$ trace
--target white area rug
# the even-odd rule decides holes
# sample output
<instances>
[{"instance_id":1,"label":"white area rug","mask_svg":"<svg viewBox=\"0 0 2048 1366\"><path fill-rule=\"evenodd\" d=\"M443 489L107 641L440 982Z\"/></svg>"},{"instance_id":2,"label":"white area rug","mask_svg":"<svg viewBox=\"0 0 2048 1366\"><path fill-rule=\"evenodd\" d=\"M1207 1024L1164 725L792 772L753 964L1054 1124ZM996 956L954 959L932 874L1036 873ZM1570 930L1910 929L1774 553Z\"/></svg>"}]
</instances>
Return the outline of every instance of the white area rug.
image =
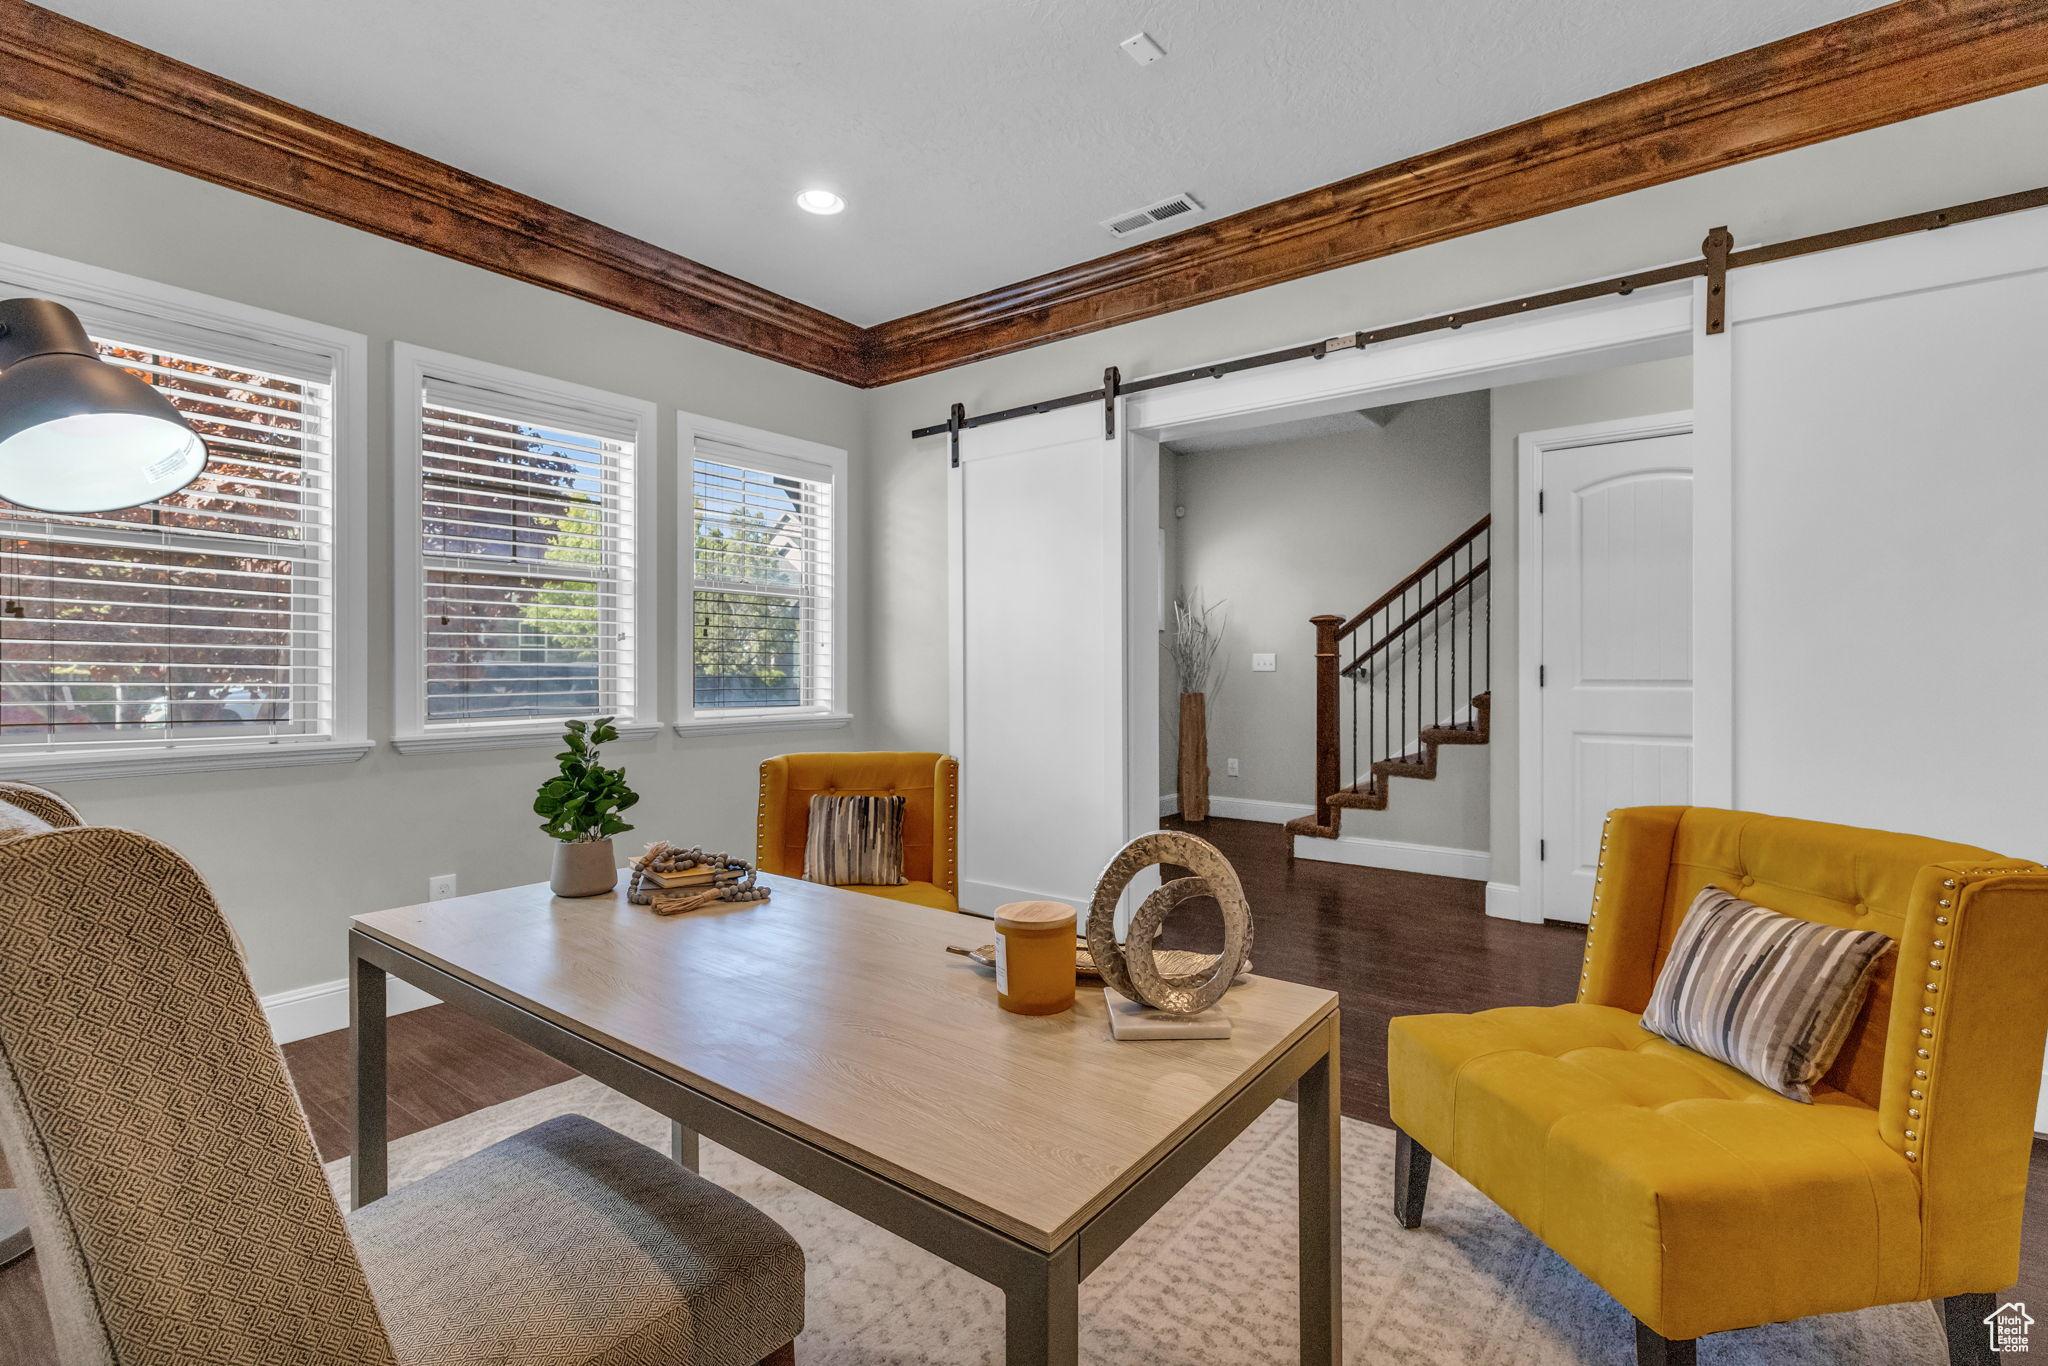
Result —
<instances>
[{"instance_id":1,"label":"white area rug","mask_svg":"<svg viewBox=\"0 0 2048 1366\"><path fill-rule=\"evenodd\" d=\"M1497 1363L1501 1366L1622 1366L1633 1361L1632 1322L1625 1312L1455 1174L1436 1166L1423 1230L1402 1231L1390 1215L1392 1131L1345 1120L1345 1361L1353 1363ZM1291 1366L1297 1360L1294 1109L1277 1104L1082 1285L1082 1361L1104 1366ZM768 1212L804 1246L808 1262L807 1328L798 1345L801 1366L965 1366L1002 1361L1002 1298L992 1287L708 1141L702 1151L704 1174ZM1937 1316L1925 1304L1890 1307L1711 1337L1701 1342L1700 1361L1718 1366L1902 1366L1946 1361ZM394 1188L554 1115L581 1112L665 1152L669 1126L660 1116L591 1080L578 1078L393 1143L390 1169ZM329 1165L329 1176L345 1199L346 1161Z\"/></svg>"}]
</instances>

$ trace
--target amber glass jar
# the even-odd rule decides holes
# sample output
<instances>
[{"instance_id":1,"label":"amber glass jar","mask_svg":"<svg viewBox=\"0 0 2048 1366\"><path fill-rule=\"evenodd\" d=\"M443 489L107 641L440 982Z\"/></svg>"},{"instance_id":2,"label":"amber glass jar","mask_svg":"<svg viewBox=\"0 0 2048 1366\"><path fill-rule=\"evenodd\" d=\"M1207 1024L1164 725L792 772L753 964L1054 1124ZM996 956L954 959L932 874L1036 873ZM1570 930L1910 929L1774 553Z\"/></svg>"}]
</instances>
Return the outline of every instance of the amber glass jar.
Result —
<instances>
[{"instance_id":1,"label":"amber glass jar","mask_svg":"<svg viewBox=\"0 0 2048 1366\"><path fill-rule=\"evenodd\" d=\"M1075 1000L1076 972L1076 910L1067 904L1045 901L1007 903L995 912L998 1001L1004 1010L1031 1015L1048 1015L1071 1009Z\"/></svg>"}]
</instances>

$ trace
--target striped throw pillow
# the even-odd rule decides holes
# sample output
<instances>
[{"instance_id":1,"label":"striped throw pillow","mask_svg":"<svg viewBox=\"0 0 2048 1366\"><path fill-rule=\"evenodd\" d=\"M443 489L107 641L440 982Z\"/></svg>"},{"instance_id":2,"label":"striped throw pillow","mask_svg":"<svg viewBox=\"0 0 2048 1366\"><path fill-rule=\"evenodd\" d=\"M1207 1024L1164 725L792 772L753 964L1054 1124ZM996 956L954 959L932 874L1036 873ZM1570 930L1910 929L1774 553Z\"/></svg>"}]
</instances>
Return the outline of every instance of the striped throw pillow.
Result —
<instances>
[{"instance_id":1,"label":"striped throw pillow","mask_svg":"<svg viewBox=\"0 0 2048 1366\"><path fill-rule=\"evenodd\" d=\"M1832 1066L1868 990L1872 972L1894 943L1885 934L1831 927L1779 914L1709 885L1693 900L1660 972L1641 1020L1645 1030L1730 1065L1789 1099L1811 1104L1813 1084Z\"/></svg>"},{"instance_id":2,"label":"striped throw pillow","mask_svg":"<svg viewBox=\"0 0 2048 1366\"><path fill-rule=\"evenodd\" d=\"M836 796L820 794L810 797L804 871L805 880L833 885L902 885L909 880L903 876L903 823L906 800L903 796Z\"/></svg>"}]
</instances>

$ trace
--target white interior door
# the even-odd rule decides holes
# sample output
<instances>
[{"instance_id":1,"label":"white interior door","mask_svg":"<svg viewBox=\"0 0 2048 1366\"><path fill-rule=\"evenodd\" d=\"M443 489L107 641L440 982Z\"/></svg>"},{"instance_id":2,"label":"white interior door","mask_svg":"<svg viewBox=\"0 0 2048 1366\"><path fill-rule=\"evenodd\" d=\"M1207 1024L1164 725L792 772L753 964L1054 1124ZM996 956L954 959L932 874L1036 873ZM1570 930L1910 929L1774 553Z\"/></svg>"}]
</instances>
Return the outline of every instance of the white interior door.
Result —
<instances>
[{"instance_id":1,"label":"white interior door","mask_svg":"<svg viewBox=\"0 0 2048 1366\"><path fill-rule=\"evenodd\" d=\"M1542 765L1539 874L1544 918L1584 922L1589 915L1603 816L1618 806L1690 803L1692 791L1693 721L1693 461L1689 432L1542 450L1540 458L1541 688Z\"/></svg>"},{"instance_id":2,"label":"white interior door","mask_svg":"<svg viewBox=\"0 0 2048 1366\"><path fill-rule=\"evenodd\" d=\"M961 761L960 834L963 908L987 913L1007 901L1042 898L1069 902L1083 911L1104 866L1126 838L1128 818L1126 581L1126 468L1122 442L1104 440L1101 409L1084 406L962 433L960 465L952 472L953 746Z\"/></svg>"}]
</instances>

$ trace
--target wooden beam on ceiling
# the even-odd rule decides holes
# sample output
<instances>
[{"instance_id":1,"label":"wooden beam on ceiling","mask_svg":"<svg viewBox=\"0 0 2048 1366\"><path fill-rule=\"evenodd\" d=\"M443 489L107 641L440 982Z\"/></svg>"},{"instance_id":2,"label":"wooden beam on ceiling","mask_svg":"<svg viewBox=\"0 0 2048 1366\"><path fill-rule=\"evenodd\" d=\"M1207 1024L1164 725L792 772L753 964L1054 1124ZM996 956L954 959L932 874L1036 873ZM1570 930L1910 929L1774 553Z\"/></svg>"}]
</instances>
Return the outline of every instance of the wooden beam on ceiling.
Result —
<instances>
[{"instance_id":1,"label":"wooden beam on ceiling","mask_svg":"<svg viewBox=\"0 0 2048 1366\"><path fill-rule=\"evenodd\" d=\"M518 192L21 0L0 0L0 114L240 191L847 383L865 382L863 330L843 320Z\"/></svg>"},{"instance_id":2,"label":"wooden beam on ceiling","mask_svg":"<svg viewBox=\"0 0 2048 1366\"><path fill-rule=\"evenodd\" d=\"M873 384L884 384L1153 316L2048 82L2048 0L1906 0L1123 251L870 328Z\"/></svg>"},{"instance_id":3,"label":"wooden beam on ceiling","mask_svg":"<svg viewBox=\"0 0 2048 1366\"><path fill-rule=\"evenodd\" d=\"M0 0L0 114L855 386L886 384L1160 314L2048 82L2048 0L1907 0L1091 261L865 329L622 233L20 0Z\"/></svg>"}]
</instances>

